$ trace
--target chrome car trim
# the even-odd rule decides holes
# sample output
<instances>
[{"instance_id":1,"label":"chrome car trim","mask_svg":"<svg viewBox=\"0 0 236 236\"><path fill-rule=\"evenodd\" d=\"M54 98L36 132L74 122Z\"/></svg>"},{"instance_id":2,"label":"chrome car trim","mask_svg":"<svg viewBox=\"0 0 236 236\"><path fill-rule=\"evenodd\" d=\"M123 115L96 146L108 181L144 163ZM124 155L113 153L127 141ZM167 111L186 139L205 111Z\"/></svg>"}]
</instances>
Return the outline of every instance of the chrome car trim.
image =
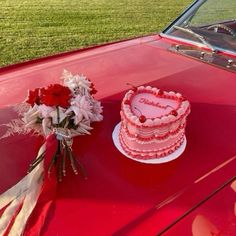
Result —
<instances>
[{"instance_id":1,"label":"chrome car trim","mask_svg":"<svg viewBox=\"0 0 236 236\"><path fill-rule=\"evenodd\" d=\"M199 61L225 69L226 70L236 72L236 60L232 60L232 57L224 54L222 53L215 53L206 49L200 48L193 45L179 44L173 43L167 50L171 52L179 54Z\"/></svg>"},{"instance_id":2,"label":"chrome car trim","mask_svg":"<svg viewBox=\"0 0 236 236\"><path fill-rule=\"evenodd\" d=\"M161 31L160 36L163 38L165 38L173 40L180 42L187 43L185 44L190 44L196 46L200 48L206 48L206 45L202 44L204 43L197 42L190 40L178 37L168 35L162 32ZM220 52L232 55L234 57L236 57L236 52L235 52L221 48L216 46L215 48Z\"/></svg>"}]
</instances>

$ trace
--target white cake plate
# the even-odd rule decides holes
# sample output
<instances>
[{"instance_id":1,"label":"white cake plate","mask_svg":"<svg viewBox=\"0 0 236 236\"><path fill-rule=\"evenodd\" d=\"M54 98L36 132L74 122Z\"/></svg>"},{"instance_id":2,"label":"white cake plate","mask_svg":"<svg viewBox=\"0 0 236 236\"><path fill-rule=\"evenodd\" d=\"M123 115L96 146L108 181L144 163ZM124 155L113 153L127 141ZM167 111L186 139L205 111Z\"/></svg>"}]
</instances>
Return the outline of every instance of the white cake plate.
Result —
<instances>
[{"instance_id":1,"label":"white cake plate","mask_svg":"<svg viewBox=\"0 0 236 236\"><path fill-rule=\"evenodd\" d=\"M112 137L114 144L119 151L125 156L135 161L148 164L159 164L168 162L178 158L184 151L186 147L187 141L185 136L184 139L184 140L180 147L177 150L170 154L164 157L159 158L155 158L146 160L133 158L124 151L120 143L119 136L119 134L121 123L118 123L115 127L112 134Z\"/></svg>"}]
</instances>

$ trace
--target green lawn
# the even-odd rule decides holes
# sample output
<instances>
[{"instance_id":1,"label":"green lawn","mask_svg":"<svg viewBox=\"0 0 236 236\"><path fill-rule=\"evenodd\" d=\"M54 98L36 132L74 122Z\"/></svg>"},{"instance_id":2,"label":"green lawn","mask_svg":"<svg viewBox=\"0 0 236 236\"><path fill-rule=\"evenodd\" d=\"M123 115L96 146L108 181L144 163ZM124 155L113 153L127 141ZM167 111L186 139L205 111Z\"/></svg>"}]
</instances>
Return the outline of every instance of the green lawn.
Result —
<instances>
[{"instance_id":1,"label":"green lawn","mask_svg":"<svg viewBox=\"0 0 236 236\"><path fill-rule=\"evenodd\" d=\"M160 31L193 1L191 0L95 0L0 0L0 66L11 64L35 58L75 49L105 42L134 37Z\"/></svg>"}]
</instances>

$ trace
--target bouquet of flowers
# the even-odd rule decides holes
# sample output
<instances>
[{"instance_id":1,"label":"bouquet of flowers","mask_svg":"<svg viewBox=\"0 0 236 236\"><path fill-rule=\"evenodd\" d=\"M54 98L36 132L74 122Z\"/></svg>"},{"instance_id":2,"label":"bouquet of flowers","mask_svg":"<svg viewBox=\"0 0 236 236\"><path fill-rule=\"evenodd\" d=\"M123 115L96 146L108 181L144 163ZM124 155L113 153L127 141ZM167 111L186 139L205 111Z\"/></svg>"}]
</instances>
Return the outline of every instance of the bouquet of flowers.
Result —
<instances>
[{"instance_id":1,"label":"bouquet of flowers","mask_svg":"<svg viewBox=\"0 0 236 236\"><path fill-rule=\"evenodd\" d=\"M101 104L93 96L96 92L93 83L84 76L80 75L73 75L67 71L63 71L62 84L52 84L47 87L39 88L30 91L25 102L15 108L22 118L15 119L5 125L9 128L6 133L0 139L13 135L16 133L21 134L29 133L35 135L44 135L45 141L39 150L37 156L30 166L28 174L12 187L0 195L0 235L18 235L40 235L47 213L55 198L57 182L60 182L66 174L66 162L70 163L74 173L78 174L79 170L85 177L85 172L82 166L75 157L72 150L73 138L79 135L90 134L92 122L103 120ZM50 172L54 167L58 175L54 176L45 175L45 170Z\"/></svg>"},{"instance_id":2,"label":"bouquet of flowers","mask_svg":"<svg viewBox=\"0 0 236 236\"><path fill-rule=\"evenodd\" d=\"M72 150L73 139L75 136L89 134L92 128L90 123L100 121L103 119L102 112L102 107L99 101L95 100L93 96L96 92L93 83L83 75L73 75L65 69L62 76L62 84L52 84L47 87L39 88L29 91L26 101L18 107L18 111L22 118L13 120L7 125L9 129L8 130L4 137L18 133L24 134L27 133L46 136L55 135L58 142L57 150L52 158L48 168L48 173L51 173L52 167L56 167L58 181L62 181L62 177L66 175L66 162L69 161L74 173L78 175L78 167L84 176L86 175L83 167L75 157ZM29 173L44 159L45 151L44 151L30 164Z\"/></svg>"}]
</instances>

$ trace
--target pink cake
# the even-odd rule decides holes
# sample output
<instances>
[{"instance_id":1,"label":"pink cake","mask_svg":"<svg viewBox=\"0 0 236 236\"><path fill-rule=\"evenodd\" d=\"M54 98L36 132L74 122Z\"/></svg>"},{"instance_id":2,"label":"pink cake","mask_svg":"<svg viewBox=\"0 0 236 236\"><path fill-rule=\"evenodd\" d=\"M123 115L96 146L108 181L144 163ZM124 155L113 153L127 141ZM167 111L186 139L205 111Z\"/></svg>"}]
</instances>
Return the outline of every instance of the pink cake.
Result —
<instances>
[{"instance_id":1,"label":"pink cake","mask_svg":"<svg viewBox=\"0 0 236 236\"><path fill-rule=\"evenodd\" d=\"M184 141L185 135L186 118L190 112L190 104L180 93L170 92L165 92L159 89L148 86L146 87L142 86L138 88L134 87L126 93L121 105L121 126L119 136L120 143L124 151L130 156L137 159L146 159L161 158L170 154L179 148Z\"/></svg>"}]
</instances>

